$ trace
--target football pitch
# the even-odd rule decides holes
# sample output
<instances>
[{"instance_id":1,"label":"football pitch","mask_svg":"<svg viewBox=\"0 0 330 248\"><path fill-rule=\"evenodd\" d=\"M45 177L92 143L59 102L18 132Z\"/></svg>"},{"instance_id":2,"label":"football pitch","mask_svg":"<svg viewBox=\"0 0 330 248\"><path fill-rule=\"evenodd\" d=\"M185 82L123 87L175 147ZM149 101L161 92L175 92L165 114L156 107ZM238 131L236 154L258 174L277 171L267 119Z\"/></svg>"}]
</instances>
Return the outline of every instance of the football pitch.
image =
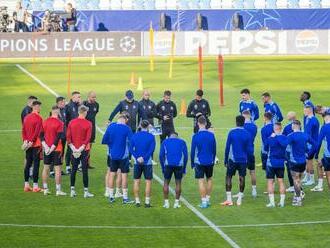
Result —
<instances>
[{"instance_id":1,"label":"football pitch","mask_svg":"<svg viewBox=\"0 0 330 248\"><path fill-rule=\"evenodd\" d=\"M97 59L96 66L90 66L90 59L73 59L71 67L71 90L79 90L85 100L88 91L95 90L100 107L100 111L97 117L97 124L100 128L92 152L92 165L97 168L89 170L90 184L90 191L95 194L94 198L84 200L81 174L78 174L76 185L78 196L74 198L23 192L23 163L24 155L21 149L20 114L28 95L36 95L42 102L42 117L47 117L51 106L55 104L55 94L67 96L68 66L68 59L6 60L0 60L0 96L2 100L0 120L0 247L231 247L328 247L330 242L330 193L324 181L324 192L310 192L310 187L303 188L306 193L303 208L291 207L292 194L287 194L286 207L270 209L265 207L268 197L262 193L266 190L266 180L260 164L260 133L258 133L255 148L258 198L251 198L251 182L247 174L245 195L242 206L223 207L219 205L225 198L225 168L223 164L224 147L227 133L235 124L234 119L238 112L239 93L242 88L249 88L262 113L263 109L260 96L263 92L268 91L280 106L284 115L289 111L296 111L301 120L303 109L299 97L302 90L311 91L313 103L329 106L330 76L330 57L225 57L224 70L224 88L225 106L219 107L219 87L216 58L210 57L204 59L204 97L209 100L212 112L211 121L215 129L220 164L215 165L214 188L211 200L211 207L207 209L198 209L200 199L193 171L188 162L187 173L183 180L183 196L185 200L180 209L163 209L162 180L160 165L154 166L154 176L150 209L139 207L122 205L119 200L110 205L104 195L104 177L106 170L106 147L100 144L102 136L101 130L105 130L110 112L124 96L126 89L133 89L137 100L142 94L129 84L132 71L143 80L143 87L151 91L152 99L156 102L162 99L163 90L170 89L179 113L182 99L188 104L198 87L198 64L196 58L175 58L172 80L168 78L168 59L155 59L155 72L149 72L148 59ZM179 135L190 145L192 130L192 119L188 119L183 115L179 115L174 122ZM69 193L69 176L62 176L62 189ZM129 173L129 194L132 199L132 173ZM52 193L56 192L54 180L50 179L49 185ZM237 192L238 181L236 177L233 182L233 193ZM143 179L140 198L144 199ZM262 118L257 121L259 131L262 125ZM158 156L159 140L157 136L156 157ZM171 206L175 202L172 195L170 199ZM274 196L279 201L279 193Z\"/></svg>"}]
</instances>

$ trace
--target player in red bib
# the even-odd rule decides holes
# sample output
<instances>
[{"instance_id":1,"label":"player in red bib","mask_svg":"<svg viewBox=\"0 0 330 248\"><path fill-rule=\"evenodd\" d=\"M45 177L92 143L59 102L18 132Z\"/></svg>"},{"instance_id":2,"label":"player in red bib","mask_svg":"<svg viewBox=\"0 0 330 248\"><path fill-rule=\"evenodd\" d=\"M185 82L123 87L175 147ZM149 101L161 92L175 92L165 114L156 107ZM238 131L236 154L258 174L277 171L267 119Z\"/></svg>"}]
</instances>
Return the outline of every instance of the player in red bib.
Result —
<instances>
[{"instance_id":1,"label":"player in red bib","mask_svg":"<svg viewBox=\"0 0 330 248\"><path fill-rule=\"evenodd\" d=\"M50 193L47 182L49 175L50 170L50 166L54 166L55 170L56 194L56 196L63 196L67 194L61 191L61 169L63 153L63 144L62 139L63 137L64 123L59 119L60 109L57 105L52 107L51 115L48 119L43 122L43 130L40 136L42 142L42 146L44 151L44 166L42 175L44 194L45 195L51 194Z\"/></svg>"},{"instance_id":2,"label":"player in red bib","mask_svg":"<svg viewBox=\"0 0 330 248\"><path fill-rule=\"evenodd\" d=\"M34 192L38 192L43 191L39 188L38 183L39 171L41 152L41 147L40 134L42 130L42 125L43 121L41 115L40 117L41 102L35 100L32 105L32 112L25 117L23 122L22 133L23 144L22 147L26 154L26 161L24 171L24 176L25 182L24 191L27 192L33 191ZM29 181L29 170L33 164L33 190L30 186Z\"/></svg>"},{"instance_id":3,"label":"player in red bib","mask_svg":"<svg viewBox=\"0 0 330 248\"><path fill-rule=\"evenodd\" d=\"M72 151L71 162L72 160L71 185L71 190L70 197L76 197L75 186L76 173L81 162L82 167L83 178L84 190L84 199L95 196L88 191L88 159L90 147L90 142L92 131L92 123L85 119L88 111L88 107L81 105L78 109L79 114L78 118L71 120L68 126L67 131L67 141L68 145Z\"/></svg>"}]
</instances>

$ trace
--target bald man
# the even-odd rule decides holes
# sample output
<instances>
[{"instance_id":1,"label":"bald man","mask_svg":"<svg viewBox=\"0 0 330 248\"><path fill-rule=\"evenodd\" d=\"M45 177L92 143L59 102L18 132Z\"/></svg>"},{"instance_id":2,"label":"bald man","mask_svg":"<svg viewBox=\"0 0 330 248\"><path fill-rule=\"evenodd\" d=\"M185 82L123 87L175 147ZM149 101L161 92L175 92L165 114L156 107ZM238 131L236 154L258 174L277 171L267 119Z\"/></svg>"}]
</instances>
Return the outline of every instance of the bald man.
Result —
<instances>
[{"instance_id":1,"label":"bald man","mask_svg":"<svg viewBox=\"0 0 330 248\"><path fill-rule=\"evenodd\" d=\"M154 118L155 118L157 113L156 108L156 104L152 101L150 99L150 93L148 90L144 90L142 95L142 99L139 102L139 123L141 123L141 121L146 120L153 126L154 124Z\"/></svg>"},{"instance_id":2,"label":"bald man","mask_svg":"<svg viewBox=\"0 0 330 248\"><path fill-rule=\"evenodd\" d=\"M293 132L292 126L293 120L294 122L297 118L296 117L296 113L292 111L291 111L287 113L287 118L288 122L286 126L284 128L282 132L283 135L287 136ZM286 164L287 174L290 186L286 189L286 192L294 193L295 191L294 187L294 183L290 168L290 165L288 161L290 154L290 149L289 151L287 147L286 153L287 159Z\"/></svg>"},{"instance_id":3,"label":"bald man","mask_svg":"<svg viewBox=\"0 0 330 248\"><path fill-rule=\"evenodd\" d=\"M87 96L87 100L86 100L82 103L89 108L87 114L86 119L89 120L92 124L92 133L90 143L91 148L93 143L95 142L96 130L96 116L99 111L99 105L96 101L96 94L94 91L90 91ZM90 154L89 152L88 162L88 166L89 170L95 168L91 166L90 161Z\"/></svg>"}]
</instances>

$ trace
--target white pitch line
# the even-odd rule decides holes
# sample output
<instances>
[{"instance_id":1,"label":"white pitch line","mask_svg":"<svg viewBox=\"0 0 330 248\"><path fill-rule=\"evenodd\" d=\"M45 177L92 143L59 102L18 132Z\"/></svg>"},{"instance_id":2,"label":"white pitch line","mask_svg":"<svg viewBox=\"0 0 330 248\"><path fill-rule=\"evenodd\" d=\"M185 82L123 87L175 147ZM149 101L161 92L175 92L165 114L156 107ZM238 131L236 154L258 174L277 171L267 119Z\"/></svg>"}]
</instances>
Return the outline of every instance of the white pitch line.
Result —
<instances>
[{"instance_id":1,"label":"white pitch line","mask_svg":"<svg viewBox=\"0 0 330 248\"><path fill-rule=\"evenodd\" d=\"M193 225L189 226L185 225L179 226L181 225L167 226L108 226L104 225L96 226L90 226L68 225L58 225L36 224L26 224L4 223L0 223L0 227L19 227L26 228L24 227L31 228L55 228L86 229L206 229L211 228L207 225ZM324 221L309 221L297 222L279 223L257 224L248 224L226 225L220 225L216 227L220 228L235 228L266 227L290 226L308 225L323 224L330 224L330 220L326 220Z\"/></svg>"},{"instance_id":2,"label":"white pitch line","mask_svg":"<svg viewBox=\"0 0 330 248\"><path fill-rule=\"evenodd\" d=\"M15 129L9 130L11 129L6 130L8 129L2 129L4 130L0 130L0 133L16 132L20 132L23 131L19 129Z\"/></svg>"},{"instance_id":3,"label":"white pitch line","mask_svg":"<svg viewBox=\"0 0 330 248\"><path fill-rule=\"evenodd\" d=\"M217 233L226 241L230 244L231 247L235 248L239 248L239 245L226 234L215 224L205 216L192 205L183 197L181 195L181 199L184 204L198 217ZM60 96L53 90L39 79L28 71L18 64L15 65L23 72L27 75L31 77L36 82L52 94L57 97L58 96ZM163 185L163 181L155 174L154 175L155 179L162 185ZM96 125L97 130L104 135L104 131L101 129ZM173 194L175 193L173 189L171 187L170 189L171 193Z\"/></svg>"}]
</instances>

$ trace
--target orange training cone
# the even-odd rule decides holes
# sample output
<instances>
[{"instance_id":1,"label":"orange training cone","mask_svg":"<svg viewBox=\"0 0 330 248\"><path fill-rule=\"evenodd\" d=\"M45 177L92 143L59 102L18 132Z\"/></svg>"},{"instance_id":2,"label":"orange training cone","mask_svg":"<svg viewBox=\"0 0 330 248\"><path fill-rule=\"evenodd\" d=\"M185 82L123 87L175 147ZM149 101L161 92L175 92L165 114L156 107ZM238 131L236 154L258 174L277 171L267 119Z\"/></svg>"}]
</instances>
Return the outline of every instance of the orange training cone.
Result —
<instances>
[{"instance_id":1,"label":"orange training cone","mask_svg":"<svg viewBox=\"0 0 330 248\"><path fill-rule=\"evenodd\" d=\"M186 115L187 108L186 104L185 99L182 99L181 104L180 113L178 114L182 115Z\"/></svg>"},{"instance_id":2,"label":"orange training cone","mask_svg":"<svg viewBox=\"0 0 330 248\"><path fill-rule=\"evenodd\" d=\"M134 72L132 72L131 75L130 81L130 85L131 85L135 86L136 84L136 76Z\"/></svg>"}]
</instances>

